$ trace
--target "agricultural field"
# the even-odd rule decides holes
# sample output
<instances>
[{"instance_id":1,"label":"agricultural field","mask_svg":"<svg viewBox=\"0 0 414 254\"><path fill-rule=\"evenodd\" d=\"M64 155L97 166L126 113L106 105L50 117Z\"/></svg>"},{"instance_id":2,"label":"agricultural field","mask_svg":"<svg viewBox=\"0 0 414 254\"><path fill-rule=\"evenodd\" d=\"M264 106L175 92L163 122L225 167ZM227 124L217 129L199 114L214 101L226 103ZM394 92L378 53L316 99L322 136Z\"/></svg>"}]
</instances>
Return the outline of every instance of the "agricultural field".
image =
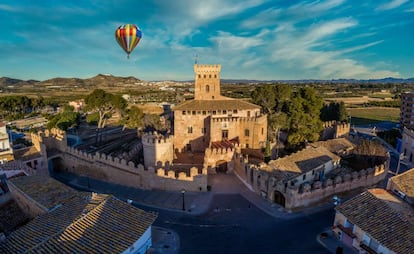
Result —
<instances>
[{"instance_id":1,"label":"agricultural field","mask_svg":"<svg viewBox=\"0 0 414 254\"><path fill-rule=\"evenodd\" d=\"M372 124L387 121L395 122L399 122L400 110L399 108L379 107L363 107L359 108L348 108L348 113L351 117L351 125Z\"/></svg>"}]
</instances>

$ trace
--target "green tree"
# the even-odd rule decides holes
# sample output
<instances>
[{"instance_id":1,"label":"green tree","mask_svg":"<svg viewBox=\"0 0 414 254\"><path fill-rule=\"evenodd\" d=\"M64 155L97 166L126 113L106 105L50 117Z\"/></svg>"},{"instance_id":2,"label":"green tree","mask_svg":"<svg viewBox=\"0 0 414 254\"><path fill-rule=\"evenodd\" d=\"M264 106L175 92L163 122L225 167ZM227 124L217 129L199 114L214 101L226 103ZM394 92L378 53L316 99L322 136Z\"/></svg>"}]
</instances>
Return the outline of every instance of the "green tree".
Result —
<instances>
[{"instance_id":1,"label":"green tree","mask_svg":"<svg viewBox=\"0 0 414 254\"><path fill-rule=\"evenodd\" d=\"M135 106L130 107L132 108L127 109L125 113L121 123L125 126L123 127L131 128L135 128L138 130L143 127L144 123L144 115L141 109Z\"/></svg>"},{"instance_id":2,"label":"green tree","mask_svg":"<svg viewBox=\"0 0 414 254\"><path fill-rule=\"evenodd\" d=\"M276 101L275 110L276 112L280 112L287 109L288 105L287 104L290 100L292 96L292 89L290 85L286 84L276 84L274 87L274 92Z\"/></svg>"},{"instance_id":3,"label":"green tree","mask_svg":"<svg viewBox=\"0 0 414 254\"><path fill-rule=\"evenodd\" d=\"M108 93L101 89L95 89L93 92L85 97L85 101L86 105L85 109L93 113L98 113L99 117L98 124L98 129L104 128L107 120L117 111L126 109L127 103L120 95L116 95Z\"/></svg>"},{"instance_id":4,"label":"green tree","mask_svg":"<svg viewBox=\"0 0 414 254\"><path fill-rule=\"evenodd\" d=\"M252 92L252 98L254 103L261 106L264 112L264 113L268 114L273 112L274 108L276 105L276 99L274 90L272 85L268 84L264 85L257 88Z\"/></svg>"},{"instance_id":5,"label":"green tree","mask_svg":"<svg viewBox=\"0 0 414 254\"><path fill-rule=\"evenodd\" d=\"M290 119L289 123L288 144L293 147L297 147L307 142L313 142L318 140L321 132L323 128L323 124L320 118L320 113L323 103L322 97L316 94L316 91L310 87L300 88L300 89L294 93L290 104L288 110L288 115Z\"/></svg>"},{"instance_id":6,"label":"green tree","mask_svg":"<svg viewBox=\"0 0 414 254\"><path fill-rule=\"evenodd\" d=\"M69 110L64 111L61 113L57 114L50 119L46 127L49 129L54 128L58 128L65 131L74 126L79 124L80 120L80 114L76 112L73 112L73 109L67 108Z\"/></svg>"}]
</instances>

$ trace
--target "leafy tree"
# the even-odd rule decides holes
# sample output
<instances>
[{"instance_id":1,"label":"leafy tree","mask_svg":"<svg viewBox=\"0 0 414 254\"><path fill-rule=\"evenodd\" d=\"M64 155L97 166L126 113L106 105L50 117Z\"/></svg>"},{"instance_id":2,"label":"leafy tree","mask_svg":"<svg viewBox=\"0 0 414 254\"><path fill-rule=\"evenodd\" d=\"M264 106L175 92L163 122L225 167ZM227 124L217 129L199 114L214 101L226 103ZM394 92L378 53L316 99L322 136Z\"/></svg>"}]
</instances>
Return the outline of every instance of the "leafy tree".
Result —
<instances>
[{"instance_id":1,"label":"leafy tree","mask_svg":"<svg viewBox=\"0 0 414 254\"><path fill-rule=\"evenodd\" d=\"M346 107L343 101L342 101L338 103L335 102L331 102L322 106L320 117L322 121L330 121L334 120L343 122L348 121L348 114L346 110Z\"/></svg>"},{"instance_id":2,"label":"leafy tree","mask_svg":"<svg viewBox=\"0 0 414 254\"><path fill-rule=\"evenodd\" d=\"M309 86L304 88L300 88L297 92L294 93L290 105L289 103L288 115L290 118L289 125L288 142L290 146L295 147L299 146L304 143L318 141L321 130L322 132L323 126L322 122L320 119L320 111L323 105L323 101L321 97L317 95L315 90Z\"/></svg>"},{"instance_id":3,"label":"leafy tree","mask_svg":"<svg viewBox=\"0 0 414 254\"><path fill-rule=\"evenodd\" d=\"M70 111L70 107L69 110L58 114L52 117L49 121L46 127L49 129L54 128L58 128L62 130L66 131L71 127L80 123L80 114L76 112Z\"/></svg>"},{"instance_id":4,"label":"leafy tree","mask_svg":"<svg viewBox=\"0 0 414 254\"><path fill-rule=\"evenodd\" d=\"M132 107L126 110L124 118L123 118L121 123L126 127L130 128L134 128L139 129L143 127L144 123L144 115L141 109L135 106L132 106Z\"/></svg>"},{"instance_id":5,"label":"leafy tree","mask_svg":"<svg viewBox=\"0 0 414 254\"><path fill-rule=\"evenodd\" d=\"M274 90L272 85L268 84L265 85L257 88L252 92L252 98L254 103L261 106L263 109L264 113L268 114L273 112L273 110L276 105L276 99Z\"/></svg>"},{"instance_id":6,"label":"leafy tree","mask_svg":"<svg viewBox=\"0 0 414 254\"><path fill-rule=\"evenodd\" d=\"M274 87L274 92L276 101L275 110L276 112L280 112L287 109L287 104L290 100L292 95L292 87L286 84L276 84Z\"/></svg>"},{"instance_id":7,"label":"leafy tree","mask_svg":"<svg viewBox=\"0 0 414 254\"><path fill-rule=\"evenodd\" d=\"M145 131L153 131L160 130L162 129L162 125L160 120L160 116L156 114L145 114L143 119L144 127Z\"/></svg>"},{"instance_id":8,"label":"leafy tree","mask_svg":"<svg viewBox=\"0 0 414 254\"><path fill-rule=\"evenodd\" d=\"M127 107L127 103L120 95L116 95L108 93L101 89L95 89L93 92L85 97L85 101L86 105L85 109L94 113L98 112L99 116L98 125L98 130L104 127L106 123L106 120L110 118L117 110L123 110Z\"/></svg>"},{"instance_id":9,"label":"leafy tree","mask_svg":"<svg viewBox=\"0 0 414 254\"><path fill-rule=\"evenodd\" d=\"M98 125L99 117L99 113L95 112L97 113L88 114L86 117L86 122L91 125Z\"/></svg>"}]
</instances>

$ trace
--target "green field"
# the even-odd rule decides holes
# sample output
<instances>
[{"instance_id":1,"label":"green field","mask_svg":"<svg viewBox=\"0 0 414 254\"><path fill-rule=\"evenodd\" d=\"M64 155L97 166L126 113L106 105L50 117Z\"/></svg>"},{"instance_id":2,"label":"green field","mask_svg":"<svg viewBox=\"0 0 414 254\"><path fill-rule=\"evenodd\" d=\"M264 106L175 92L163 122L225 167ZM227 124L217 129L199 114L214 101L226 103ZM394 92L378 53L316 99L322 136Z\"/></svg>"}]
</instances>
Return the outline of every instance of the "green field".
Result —
<instances>
[{"instance_id":1,"label":"green field","mask_svg":"<svg viewBox=\"0 0 414 254\"><path fill-rule=\"evenodd\" d=\"M351 117L351 124L354 125L369 124L373 124L379 122L388 121L395 122L399 122L400 110L399 108L377 107L365 107L363 108L349 108L348 111Z\"/></svg>"}]
</instances>

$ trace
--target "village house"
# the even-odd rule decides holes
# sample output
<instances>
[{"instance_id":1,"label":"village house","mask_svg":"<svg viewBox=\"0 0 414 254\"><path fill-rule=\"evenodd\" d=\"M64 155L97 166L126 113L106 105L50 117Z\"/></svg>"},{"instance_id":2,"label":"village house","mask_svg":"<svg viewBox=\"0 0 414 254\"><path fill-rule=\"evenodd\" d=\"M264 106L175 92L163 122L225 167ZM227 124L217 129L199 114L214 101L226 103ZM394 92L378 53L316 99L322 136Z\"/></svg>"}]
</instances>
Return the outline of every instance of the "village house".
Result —
<instances>
[{"instance_id":1,"label":"village house","mask_svg":"<svg viewBox=\"0 0 414 254\"><path fill-rule=\"evenodd\" d=\"M372 168L357 170L350 168L346 168L341 165L341 157L351 155L355 145L343 137L331 140L316 142L308 145L305 149L279 159L270 161L268 164L262 163L258 165L252 164L244 155L238 154L238 160L235 160L235 171L251 189L271 202L277 203L289 210L294 209L303 208L318 202L335 194L347 191L361 187L371 186L379 182L385 178L389 164L389 157L384 157L385 162Z\"/></svg>"},{"instance_id":2,"label":"village house","mask_svg":"<svg viewBox=\"0 0 414 254\"><path fill-rule=\"evenodd\" d=\"M346 245L351 247L362 253L380 253L385 254L408 253L413 253L414 239L414 208L396 196L384 189L370 189L346 201L335 208L336 212L333 227L333 231L337 238Z\"/></svg>"},{"instance_id":3,"label":"village house","mask_svg":"<svg viewBox=\"0 0 414 254\"><path fill-rule=\"evenodd\" d=\"M401 174L394 176L390 178L387 184L387 189L391 191L397 195L402 199L411 205L414 205L414 168L411 169Z\"/></svg>"},{"instance_id":4,"label":"village house","mask_svg":"<svg viewBox=\"0 0 414 254\"><path fill-rule=\"evenodd\" d=\"M129 253L135 253L144 254L152 245L151 227L157 217L155 213L146 212L130 205L110 195L82 192L78 192L47 176L36 175L19 177L8 181L8 185L13 198L27 217L31 219L27 224L7 234L0 242L1 253Z\"/></svg>"},{"instance_id":5,"label":"village house","mask_svg":"<svg viewBox=\"0 0 414 254\"><path fill-rule=\"evenodd\" d=\"M10 161L14 160L13 151L12 147L11 147L9 135L6 128L6 124L2 122L0 122L0 163L2 164L8 161Z\"/></svg>"}]
</instances>

